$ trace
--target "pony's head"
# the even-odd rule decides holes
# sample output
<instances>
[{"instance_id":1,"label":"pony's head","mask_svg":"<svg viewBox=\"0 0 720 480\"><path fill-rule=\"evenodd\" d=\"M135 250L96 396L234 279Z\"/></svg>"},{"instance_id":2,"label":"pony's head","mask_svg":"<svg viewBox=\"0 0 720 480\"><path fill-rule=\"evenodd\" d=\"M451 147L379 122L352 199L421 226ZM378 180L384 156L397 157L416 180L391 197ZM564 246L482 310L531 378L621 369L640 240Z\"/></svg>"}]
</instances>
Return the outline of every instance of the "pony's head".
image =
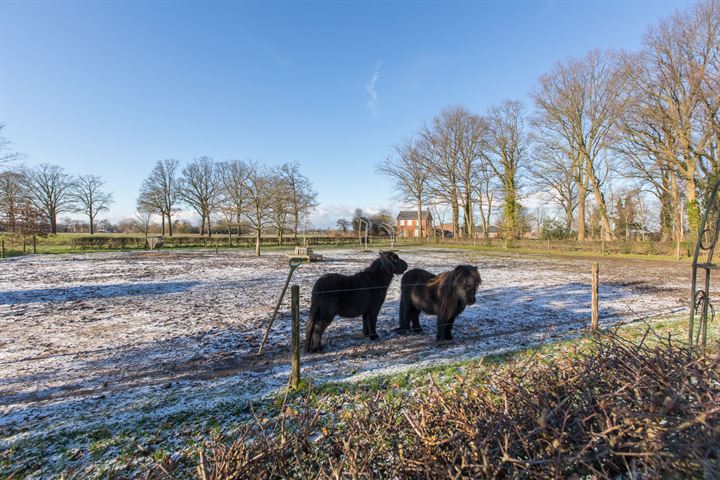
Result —
<instances>
[{"instance_id":1,"label":"pony's head","mask_svg":"<svg viewBox=\"0 0 720 480\"><path fill-rule=\"evenodd\" d=\"M380 260L383 267L387 269L394 274L401 274L406 271L408 266L406 262L393 252L386 252L380 251Z\"/></svg>"},{"instance_id":2,"label":"pony's head","mask_svg":"<svg viewBox=\"0 0 720 480\"><path fill-rule=\"evenodd\" d=\"M477 267L470 265L458 265L446 276L441 287L442 294L446 297L456 295L467 305L473 305L476 301L476 296L478 288L481 283L481 278Z\"/></svg>"}]
</instances>

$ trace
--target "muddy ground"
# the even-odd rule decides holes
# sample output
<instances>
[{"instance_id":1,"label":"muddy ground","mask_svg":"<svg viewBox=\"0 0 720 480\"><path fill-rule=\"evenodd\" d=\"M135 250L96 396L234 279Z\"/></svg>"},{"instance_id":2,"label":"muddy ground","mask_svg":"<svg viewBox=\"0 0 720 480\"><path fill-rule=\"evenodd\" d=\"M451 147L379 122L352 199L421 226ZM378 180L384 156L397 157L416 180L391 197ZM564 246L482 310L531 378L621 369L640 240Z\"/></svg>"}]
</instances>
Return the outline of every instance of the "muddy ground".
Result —
<instances>
[{"instance_id":1,"label":"muddy ground","mask_svg":"<svg viewBox=\"0 0 720 480\"><path fill-rule=\"evenodd\" d=\"M9 259L0 264L0 451L23 445L30 453L3 458L8 472L31 460L33 444L43 456L37 475L59 470L68 462L82 462L87 454L80 433L102 426L113 433L180 414L191 416L226 404L239 405L277 392L287 384L290 328L289 301L284 303L262 357L254 355L288 270L286 256L272 253L257 258L246 252L150 252L31 256ZM588 327L590 312L590 259L549 258L416 249L398 252L411 266L441 272L463 262L479 266L483 282L475 305L469 307L455 323L453 344L436 346L434 318L421 317L425 335L401 337L392 331L397 325L399 278L394 279L378 321L379 342L365 340L360 319L337 319L326 332L323 353L302 356L302 375L314 382L347 381L418 366L460 360L566 338ZM689 288L689 264L632 260L601 259L600 326L685 311ZM293 277L301 289L302 322L306 317L312 283L324 272L358 272L378 254L344 250L323 252L326 261L302 266Z\"/></svg>"}]
</instances>

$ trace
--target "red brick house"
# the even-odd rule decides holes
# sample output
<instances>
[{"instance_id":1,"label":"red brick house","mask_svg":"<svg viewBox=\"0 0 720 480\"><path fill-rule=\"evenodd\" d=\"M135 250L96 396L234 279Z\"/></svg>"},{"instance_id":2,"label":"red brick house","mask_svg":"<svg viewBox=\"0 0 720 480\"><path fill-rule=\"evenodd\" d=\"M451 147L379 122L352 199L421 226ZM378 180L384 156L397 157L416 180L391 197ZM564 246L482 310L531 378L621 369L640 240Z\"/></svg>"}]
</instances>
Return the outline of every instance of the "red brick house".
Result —
<instances>
[{"instance_id":1,"label":"red brick house","mask_svg":"<svg viewBox=\"0 0 720 480\"><path fill-rule=\"evenodd\" d=\"M400 211L396 217L397 223L396 229L398 237L407 238L420 236L425 237L431 234L433 226L432 221L432 217L429 211L423 211L422 215L421 230L420 234L418 230L418 212L409 210L407 211Z\"/></svg>"}]
</instances>

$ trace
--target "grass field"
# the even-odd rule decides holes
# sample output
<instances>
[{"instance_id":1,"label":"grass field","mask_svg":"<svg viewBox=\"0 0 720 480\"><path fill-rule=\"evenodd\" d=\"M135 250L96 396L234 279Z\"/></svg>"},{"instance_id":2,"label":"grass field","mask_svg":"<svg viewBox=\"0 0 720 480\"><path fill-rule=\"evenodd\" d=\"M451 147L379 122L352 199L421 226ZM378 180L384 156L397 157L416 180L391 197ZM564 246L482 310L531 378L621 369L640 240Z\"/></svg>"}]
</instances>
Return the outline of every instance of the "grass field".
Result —
<instances>
[{"instance_id":1,"label":"grass field","mask_svg":"<svg viewBox=\"0 0 720 480\"><path fill-rule=\"evenodd\" d=\"M675 246L673 242L635 241L626 241L603 242L595 241L579 242L575 241L526 239L507 241L500 239L478 239L473 242L456 239L433 239L419 242L413 239L398 238L393 244L387 237L372 237L368 244L370 249L408 248L413 246L468 250L480 252L498 252L575 257L613 257L631 259L647 259L677 261ZM62 233L36 237L36 252L46 254L79 253L91 253L107 251L125 251L141 250L145 248L144 234L103 233L92 236L86 234ZM183 234L166 238L164 249L178 249L199 248L208 250L233 248L255 249L255 238L248 235L240 237L234 236L230 239L225 235L217 234L211 238L193 234ZM285 236L284 245L279 245L276 236L263 236L261 249L269 251L290 251L297 245L307 244L317 249L361 246L356 236L327 236L314 234L306 237ZM10 257L33 252L33 242L31 238L25 239L25 248L19 240L0 234L0 239L6 239L6 255ZM694 251L694 242L681 242L680 261L689 261Z\"/></svg>"}]
</instances>

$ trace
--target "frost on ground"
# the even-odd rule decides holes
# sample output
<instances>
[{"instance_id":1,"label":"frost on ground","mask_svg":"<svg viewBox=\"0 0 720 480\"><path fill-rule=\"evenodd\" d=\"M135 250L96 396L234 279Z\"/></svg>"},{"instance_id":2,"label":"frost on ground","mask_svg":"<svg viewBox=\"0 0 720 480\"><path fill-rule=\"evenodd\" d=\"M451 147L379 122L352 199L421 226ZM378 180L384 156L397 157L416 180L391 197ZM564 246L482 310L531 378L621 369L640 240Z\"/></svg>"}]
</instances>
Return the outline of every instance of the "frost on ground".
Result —
<instances>
[{"instance_id":1,"label":"frost on ground","mask_svg":"<svg viewBox=\"0 0 720 480\"><path fill-rule=\"evenodd\" d=\"M286 256L272 253L258 258L246 252L168 251L19 257L0 263L0 477L17 470L40 479L69 467L93 475L109 468L130 468L166 454L180 454L211 429L230 430L249 415L249 405L285 387L288 376L290 317L286 299L261 357L254 356L288 270ZM378 321L379 342L365 341L360 319L336 319L325 334L323 354L303 355L302 375L316 383L327 381L353 381L369 375L470 358L569 337L588 326L590 311L590 260L489 255L453 250L418 249L398 252L411 266L441 272L462 263L478 264L483 280L476 305L470 306L455 323L453 345L436 347L434 318L422 316L425 335L405 337L396 334L400 279L394 279ZM601 325L681 311L687 306L689 267L673 262L601 260ZM301 266L292 280L301 287L303 329L313 280L327 272L353 273L367 266L377 254L345 250L325 252L325 262Z\"/></svg>"}]
</instances>

